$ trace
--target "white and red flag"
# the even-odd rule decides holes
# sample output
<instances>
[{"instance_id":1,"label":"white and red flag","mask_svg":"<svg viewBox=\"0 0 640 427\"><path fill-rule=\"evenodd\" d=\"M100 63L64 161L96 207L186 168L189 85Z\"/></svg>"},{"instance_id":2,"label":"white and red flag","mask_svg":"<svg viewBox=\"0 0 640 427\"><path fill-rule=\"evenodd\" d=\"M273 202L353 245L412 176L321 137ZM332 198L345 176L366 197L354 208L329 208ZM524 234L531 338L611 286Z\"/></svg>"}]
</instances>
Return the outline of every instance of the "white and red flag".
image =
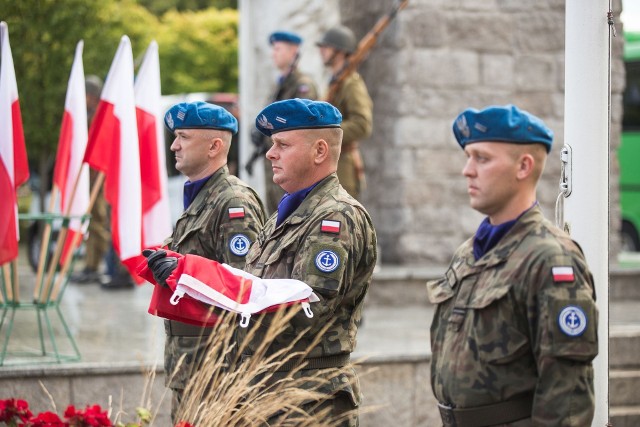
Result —
<instances>
[{"instance_id":1,"label":"white and red flag","mask_svg":"<svg viewBox=\"0 0 640 427\"><path fill-rule=\"evenodd\" d=\"M0 65L0 196L1 200L0 205L0 266L18 257L18 243L19 237L17 199L17 188L28 180L29 173L22 121L20 109L15 71L9 40L8 25L4 22L0 22L0 50L1 54Z\"/></svg>"},{"instance_id":2,"label":"white and red flag","mask_svg":"<svg viewBox=\"0 0 640 427\"><path fill-rule=\"evenodd\" d=\"M88 136L87 123L87 112L85 88L85 81L82 56L83 52L83 41L79 41L77 45L68 85L57 153L54 171L53 182L60 192L60 209L65 215L80 216L86 214L89 206L89 173L88 168L82 168L84 154L86 149ZM78 234L82 234L87 230L83 230L80 218L75 218L70 221L68 232L60 263L64 264L67 258L72 252L71 244ZM74 187L78 180L77 186L74 194Z\"/></svg>"},{"instance_id":3,"label":"white and red flag","mask_svg":"<svg viewBox=\"0 0 640 427\"><path fill-rule=\"evenodd\" d=\"M140 158L134 96L134 71L132 49L128 36L123 36L106 79L99 104L89 132L89 139L84 159L91 167L105 173L105 197L111 208L111 222L112 244L119 257L131 272L134 272L142 247L141 241L142 205L141 199Z\"/></svg>"},{"instance_id":4,"label":"white and red flag","mask_svg":"<svg viewBox=\"0 0 640 427\"><path fill-rule=\"evenodd\" d=\"M142 192L142 248L158 247L172 232L168 191L163 122L163 112L161 108L161 92L160 67L157 42L152 41L146 52L135 81L135 99L140 156L140 165Z\"/></svg>"}]
</instances>

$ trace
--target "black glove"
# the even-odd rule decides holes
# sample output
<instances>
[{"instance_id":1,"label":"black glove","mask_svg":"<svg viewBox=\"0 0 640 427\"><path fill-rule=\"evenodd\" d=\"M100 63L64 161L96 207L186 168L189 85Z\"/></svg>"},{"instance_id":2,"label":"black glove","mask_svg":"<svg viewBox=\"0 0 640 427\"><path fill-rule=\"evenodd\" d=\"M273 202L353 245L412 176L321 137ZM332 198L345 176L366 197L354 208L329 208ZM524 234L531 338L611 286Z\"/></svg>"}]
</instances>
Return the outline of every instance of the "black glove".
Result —
<instances>
[{"instance_id":1,"label":"black glove","mask_svg":"<svg viewBox=\"0 0 640 427\"><path fill-rule=\"evenodd\" d=\"M154 250L145 249L142 253L147 259L147 263L153 274L154 278L158 284L167 287L166 280L177 266L178 262L177 258L173 257L168 257L166 251L162 250L152 251Z\"/></svg>"}]
</instances>

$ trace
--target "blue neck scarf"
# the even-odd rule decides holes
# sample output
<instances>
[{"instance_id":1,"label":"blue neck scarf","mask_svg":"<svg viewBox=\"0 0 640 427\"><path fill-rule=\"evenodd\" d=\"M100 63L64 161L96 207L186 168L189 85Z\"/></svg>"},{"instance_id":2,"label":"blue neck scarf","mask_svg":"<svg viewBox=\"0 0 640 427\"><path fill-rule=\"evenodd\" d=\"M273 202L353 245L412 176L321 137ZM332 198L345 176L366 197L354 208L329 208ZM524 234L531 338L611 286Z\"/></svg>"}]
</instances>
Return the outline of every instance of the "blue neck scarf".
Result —
<instances>
[{"instance_id":1,"label":"blue neck scarf","mask_svg":"<svg viewBox=\"0 0 640 427\"><path fill-rule=\"evenodd\" d=\"M314 184L309 187L290 194L289 193L285 193L278 205L276 227L280 225L287 218L297 209L307 196L319 182Z\"/></svg>"},{"instance_id":2,"label":"blue neck scarf","mask_svg":"<svg viewBox=\"0 0 640 427\"><path fill-rule=\"evenodd\" d=\"M488 217L483 220L476 232L473 243L473 254L476 261L484 256L488 252L495 247L500 240L507 234L522 215L532 208L529 208L519 215L517 218L495 226L490 223ZM537 201L532 206L532 207L536 205Z\"/></svg>"},{"instance_id":3,"label":"blue neck scarf","mask_svg":"<svg viewBox=\"0 0 640 427\"><path fill-rule=\"evenodd\" d=\"M183 202L184 210L188 210L187 209L196 197L197 195L212 175L192 182L190 181L185 182L184 186L183 195Z\"/></svg>"}]
</instances>

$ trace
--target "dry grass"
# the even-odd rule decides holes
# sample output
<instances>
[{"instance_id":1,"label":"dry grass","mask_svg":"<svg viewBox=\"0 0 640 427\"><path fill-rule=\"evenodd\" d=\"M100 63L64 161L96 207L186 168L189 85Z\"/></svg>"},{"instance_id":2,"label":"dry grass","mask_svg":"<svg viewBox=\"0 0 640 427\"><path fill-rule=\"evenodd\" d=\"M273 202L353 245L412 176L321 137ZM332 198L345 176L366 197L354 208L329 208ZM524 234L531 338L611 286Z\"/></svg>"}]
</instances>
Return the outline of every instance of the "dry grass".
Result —
<instances>
[{"instance_id":1,"label":"dry grass","mask_svg":"<svg viewBox=\"0 0 640 427\"><path fill-rule=\"evenodd\" d=\"M269 426L335 426L341 420L331 419L326 411L307 413L302 408L304 404L324 402L329 397L317 390L326 382L325 377L300 375L303 364L273 379L271 375L289 361L305 358L306 352L293 352L297 339L286 348L273 354L268 354L267 350L275 338L283 331L298 309L291 308L268 314L271 318L270 326L259 347L254 350L251 358L241 361L240 356L248 343L255 339L255 328L250 330L242 343L234 343L234 331L239 327L235 316L229 314L225 315L209 337L209 350L198 371L192 374L183 394L183 400L177 412L177 418L198 426L254 427L264 424L275 414L287 415L283 419ZM313 342L307 349L313 349L318 342ZM321 339L324 329L316 338Z\"/></svg>"}]
</instances>

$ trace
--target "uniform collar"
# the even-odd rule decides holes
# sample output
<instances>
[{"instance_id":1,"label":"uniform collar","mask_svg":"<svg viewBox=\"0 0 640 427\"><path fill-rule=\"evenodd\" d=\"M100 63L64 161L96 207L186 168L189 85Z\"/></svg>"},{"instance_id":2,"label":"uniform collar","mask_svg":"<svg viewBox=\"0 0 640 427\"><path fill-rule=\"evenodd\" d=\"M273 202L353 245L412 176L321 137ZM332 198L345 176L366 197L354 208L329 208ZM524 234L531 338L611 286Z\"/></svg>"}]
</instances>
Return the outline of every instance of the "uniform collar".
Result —
<instances>
[{"instance_id":1,"label":"uniform collar","mask_svg":"<svg viewBox=\"0 0 640 427\"><path fill-rule=\"evenodd\" d=\"M225 178L229 174L228 167L225 165L208 177L198 180L193 183L185 182L185 193L183 197L186 206L184 213L191 213L201 205L202 200L207 198L212 188L216 187L216 184ZM187 185L192 184L203 182L192 196L188 206L186 202L187 200L186 193Z\"/></svg>"},{"instance_id":2,"label":"uniform collar","mask_svg":"<svg viewBox=\"0 0 640 427\"><path fill-rule=\"evenodd\" d=\"M314 209L319 203L327 191L331 191L332 188L340 186L338 180L336 173L333 173L328 176L317 183L313 187L298 207L278 226L275 226L277 216L275 214L272 216L275 229L281 229L287 225L293 225L303 223L312 213Z\"/></svg>"},{"instance_id":3,"label":"uniform collar","mask_svg":"<svg viewBox=\"0 0 640 427\"><path fill-rule=\"evenodd\" d=\"M476 261L473 255L473 238L469 239L465 244L465 251L468 255L467 264L476 267L486 267L496 265L503 262L510 257L524 239L524 238L530 231L532 225L541 221L544 219L540 206L537 204L522 214L511 228L494 247L490 250L481 258Z\"/></svg>"}]
</instances>

